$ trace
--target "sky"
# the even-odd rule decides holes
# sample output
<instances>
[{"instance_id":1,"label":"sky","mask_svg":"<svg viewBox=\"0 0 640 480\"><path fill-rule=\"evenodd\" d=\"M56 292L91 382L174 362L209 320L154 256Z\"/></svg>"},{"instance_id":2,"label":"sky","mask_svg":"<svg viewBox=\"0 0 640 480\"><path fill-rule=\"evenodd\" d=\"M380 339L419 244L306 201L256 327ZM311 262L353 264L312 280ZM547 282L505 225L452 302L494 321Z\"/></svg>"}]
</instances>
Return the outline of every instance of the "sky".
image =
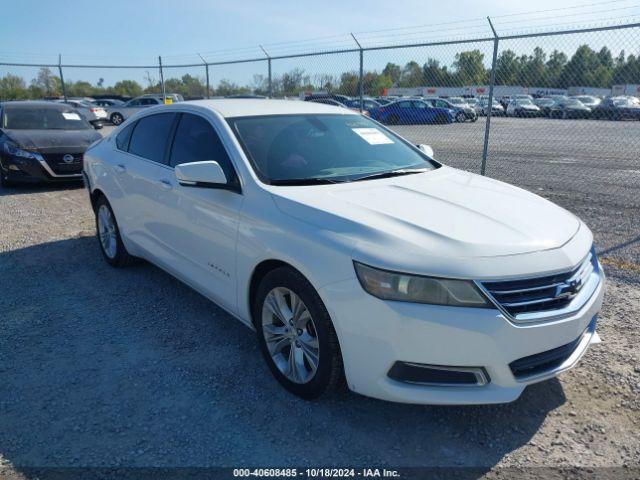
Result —
<instances>
[{"instance_id":1,"label":"sky","mask_svg":"<svg viewBox=\"0 0 640 480\"><path fill-rule=\"evenodd\" d=\"M598 21L625 22L640 21L640 0L537 0L533 2L497 0L453 0L448 2L429 0L369 0L365 1L325 0L319 2L238 0L232 1L206 0L109 0L101 3L83 0L5 0L0 38L0 62L56 63L60 52L64 64L155 64L160 54L164 63L197 63L200 52L209 62L239 58L258 58L264 54L257 45L263 45L272 56L312 49L349 47L354 46L348 32L353 32L367 45L413 41L426 41L465 36L490 36L485 16L492 16L499 31L517 32L552 25L583 26ZM99 76L109 84L120 78L144 78L145 70L72 69L65 71L65 78L96 81ZM221 67L211 76L249 82L253 73L264 73L264 64L250 64L245 66ZM383 67L386 59L400 64L408 55L394 51L381 55L377 51L368 58L371 68ZM340 69L340 63L324 57L299 61L305 69ZM36 69L0 66L0 76L8 72L21 75L28 79L34 76ZM626 46L625 40L603 35L599 43L607 43L616 51ZM191 69L174 69L169 76L178 76L184 73L203 75L203 68ZM455 51L450 49L431 55L449 64ZM575 49L575 42L564 37L557 42L566 49ZM284 70L297 62L282 62L277 68ZM543 46L550 51L555 45L548 39ZM523 43L519 48L526 49L531 45ZM354 60L350 57L344 61L350 65ZM635 36L635 44L640 43L640 36ZM148 74L158 76L153 68Z\"/></svg>"}]
</instances>

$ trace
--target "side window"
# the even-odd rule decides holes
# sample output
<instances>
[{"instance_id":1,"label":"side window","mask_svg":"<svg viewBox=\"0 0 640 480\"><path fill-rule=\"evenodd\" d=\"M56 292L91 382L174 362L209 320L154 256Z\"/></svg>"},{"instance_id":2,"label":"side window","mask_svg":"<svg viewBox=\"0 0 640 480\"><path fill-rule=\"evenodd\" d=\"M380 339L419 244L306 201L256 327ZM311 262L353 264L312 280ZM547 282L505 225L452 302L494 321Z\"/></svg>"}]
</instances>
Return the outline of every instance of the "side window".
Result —
<instances>
[{"instance_id":1,"label":"side window","mask_svg":"<svg viewBox=\"0 0 640 480\"><path fill-rule=\"evenodd\" d=\"M129 146L129 152L155 162L164 163L164 155L166 143L170 133L175 117L175 113L161 113L144 117L137 121L136 126L132 134Z\"/></svg>"},{"instance_id":2,"label":"side window","mask_svg":"<svg viewBox=\"0 0 640 480\"><path fill-rule=\"evenodd\" d=\"M411 102L405 101L404 102L400 102L399 105L400 108L408 108L408 109L412 108Z\"/></svg>"},{"instance_id":3,"label":"side window","mask_svg":"<svg viewBox=\"0 0 640 480\"><path fill-rule=\"evenodd\" d=\"M215 161L219 163L223 170L228 180L231 181L235 178L235 174L231 162L223 145L217 134L209 122L200 116L184 113L177 128L171 151L170 160L170 165L174 166L179 164L200 161Z\"/></svg>"},{"instance_id":4,"label":"side window","mask_svg":"<svg viewBox=\"0 0 640 480\"><path fill-rule=\"evenodd\" d=\"M123 129L116 137L116 145L118 149L124 151L128 151L130 141L133 130L135 128L136 122L134 122Z\"/></svg>"},{"instance_id":5,"label":"side window","mask_svg":"<svg viewBox=\"0 0 640 480\"><path fill-rule=\"evenodd\" d=\"M423 109L427 108L427 105L425 103L421 102L413 102L414 109L415 108L419 109Z\"/></svg>"},{"instance_id":6,"label":"side window","mask_svg":"<svg viewBox=\"0 0 640 480\"><path fill-rule=\"evenodd\" d=\"M136 106L140 105L140 100L133 100L129 102L128 106Z\"/></svg>"}]
</instances>

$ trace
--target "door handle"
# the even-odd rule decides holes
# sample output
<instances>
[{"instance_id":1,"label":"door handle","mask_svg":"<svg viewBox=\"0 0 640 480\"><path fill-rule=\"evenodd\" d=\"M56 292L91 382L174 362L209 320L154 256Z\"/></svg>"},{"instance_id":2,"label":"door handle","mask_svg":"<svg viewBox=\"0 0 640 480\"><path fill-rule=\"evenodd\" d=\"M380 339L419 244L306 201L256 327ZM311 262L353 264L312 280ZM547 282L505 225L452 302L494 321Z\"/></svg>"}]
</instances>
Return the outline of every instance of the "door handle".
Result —
<instances>
[{"instance_id":1,"label":"door handle","mask_svg":"<svg viewBox=\"0 0 640 480\"><path fill-rule=\"evenodd\" d=\"M126 172L126 166L123 164L117 164L114 168L117 173L122 173Z\"/></svg>"},{"instance_id":2,"label":"door handle","mask_svg":"<svg viewBox=\"0 0 640 480\"><path fill-rule=\"evenodd\" d=\"M168 189L172 189L173 187L172 183L170 181L165 179L161 179L159 182L162 187L168 190Z\"/></svg>"}]
</instances>

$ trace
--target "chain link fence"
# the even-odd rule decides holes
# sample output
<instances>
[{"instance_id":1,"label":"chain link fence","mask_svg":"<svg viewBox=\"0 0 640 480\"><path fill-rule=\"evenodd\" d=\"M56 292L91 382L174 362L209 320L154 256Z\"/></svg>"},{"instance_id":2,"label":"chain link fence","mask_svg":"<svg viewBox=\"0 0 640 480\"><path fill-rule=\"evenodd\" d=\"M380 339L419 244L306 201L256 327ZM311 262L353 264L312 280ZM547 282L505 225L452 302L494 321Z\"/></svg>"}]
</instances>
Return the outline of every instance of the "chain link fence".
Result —
<instances>
[{"instance_id":1,"label":"chain link fence","mask_svg":"<svg viewBox=\"0 0 640 480\"><path fill-rule=\"evenodd\" d=\"M136 65L91 65L59 61L46 63L0 62L0 99L106 96L134 97L143 93L181 93L186 99L254 95L297 100L314 93L344 101L343 95L351 99L350 107L363 110L413 142L432 145L436 158L449 165L516 184L554 200L587 220L607 253L636 265L640 264L640 191L640 23L534 33L514 33L514 20L503 22L502 33L490 23L474 25L467 33L475 38L429 41L435 30L414 33L408 44L381 44L378 36L334 36L322 42L320 52L305 48L304 40L293 46L280 44L178 57L166 57ZM377 99L382 105L392 99L411 108L395 117L381 114L389 106L369 107L368 100ZM444 109L454 112L451 123L420 116L419 107L425 103L429 109ZM461 109L470 114L459 116Z\"/></svg>"}]
</instances>

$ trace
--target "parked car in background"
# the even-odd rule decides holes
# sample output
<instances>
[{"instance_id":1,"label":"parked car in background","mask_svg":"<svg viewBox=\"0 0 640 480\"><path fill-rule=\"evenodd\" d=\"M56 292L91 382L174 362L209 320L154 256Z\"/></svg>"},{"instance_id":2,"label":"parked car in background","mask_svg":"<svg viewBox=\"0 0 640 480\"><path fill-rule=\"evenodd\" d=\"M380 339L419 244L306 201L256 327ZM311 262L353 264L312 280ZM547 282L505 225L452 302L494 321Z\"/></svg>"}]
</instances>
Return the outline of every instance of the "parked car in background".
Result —
<instances>
[{"instance_id":1,"label":"parked car in background","mask_svg":"<svg viewBox=\"0 0 640 480\"><path fill-rule=\"evenodd\" d=\"M555 104L557 102L553 99L548 97L542 97L534 100L534 104L541 109L541 114L545 116L549 116L550 110Z\"/></svg>"},{"instance_id":2,"label":"parked car in background","mask_svg":"<svg viewBox=\"0 0 640 480\"><path fill-rule=\"evenodd\" d=\"M553 106L549 110L549 118L561 118L565 119L572 118L581 118L579 119L589 118L591 114L591 109L583 104L577 99L569 98L568 99L555 102Z\"/></svg>"},{"instance_id":3,"label":"parked car in background","mask_svg":"<svg viewBox=\"0 0 640 480\"><path fill-rule=\"evenodd\" d=\"M480 103L480 100L476 98L472 97L468 98L464 98L467 104L477 112L476 106Z\"/></svg>"},{"instance_id":4,"label":"parked car in background","mask_svg":"<svg viewBox=\"0 0 640 480\"><path fill-rule=\"evenodd\" d=\"M439 124L452 123L456 121L455 116L456 112L450 108L435 107L423 100L413 99L409 100L399 100L380 107L374 114L373 118L383 123L392 125L401 124L416 124L435 123Z\"/></svg>"},{"instance_id":5,"label":"parked car in background","mask_svg":"<svg viewBox=\"0 0 640 480\"><path fill-rule=\"evenodd\" d=\"M631 119L636 120L640 120L640 100L635 97L611 97L606 99L592 110L592 117L597 119L620 120Z\"/></svg>"},{"instance_id":6,"label":"parked car in background","mask_svg":"<svg viewBox=\"0 0 640 480\"><path fill-rule=\"evenodd\" d=\"M527 117L541 116L541 109L533 103L533 101L527 98L519 98L521 99L513 98L509 103L506 110L506 116Z\"/></svg>"},{"instance_id":7,"label":"parked car in background","mask_svg":"<svg viewBox=\"0 0 640 480\"><path fill-rule=\"evenodd\" d=\"M95 105L103 107L108 107L124 105L125 102L121 100L117 99L96 99L91 102Z\"/></svg>"},{"instance_id":8,"label":"parked car in background","mask_svg":"<svg viewBox=\"0 0 640 480\"><path fill-rule=\"evenodd\" d=\"M392 102L398 100L396 99L398 98L389 96L387 97L375 97L374 100L376 101L381 105L386 105Z\"/></svg>"},{"instance_id":9,"label":"parked car in background","mask_svg":"<svg viewBox=\"0 0 640 480\"><path fill-rule=\"evenodd\" d=\"M363 98L363 110L371 116L376 110L380 108L381 104L375 100L370 98ZM348 100L346 105L350 108L355 109L359 111L360 107L360 102L359 98L354 98L349 100Z\"/></svg>"},{"instance_id":10,"label":"parked car in background","mask_svg":"<svg viewBox=\"0 0 640 480\"><path fill-rule=\"evenodd\" d=\"M344 385L361 394L385 400L418 404L479 404L516 401L527 385L549 379L575 366L591 344L600 341L595 327L605 291L605 276L598 261L590 228L573 214L532 193L499 181L442 165L415 145L375 122L347 110L311 102L244 100L206 100L147 109L92 147L85 156L86 183L96 222L97 248L107 264L122 268L141 256L189 285L253 330L264 360L275 379L288 391L307 400L337 391ZM555 384L546 384L537 389L534 396L557 395ZM249 387L263 396L273 391L262 383ZM227 355L247 344L236 341L227 344ZM133 303L140 289L131 289L126 300ZM260 377L238 375L234 382ZM186 350L182 363L192 358ZM102 275L106 284L114 275Z\"/></svg>"},{"instance_id":11,"label":"parked car in background","mask_svg":"<svg viewBox=\"0 0 640 480\"><path fill-rule=\"evenodd\" d=\"M107 112L103 107L95 105L87 100L77 100L69 99L60 101L75 108L90 124L96 128L101 128L107 118Z\"/></svg>"},{"instance_id":12,"label":"parked car in background","mask_svg":"<svg viewBox=\"0 0 640 480\"><path fill-rule=\"evenodd\" d=\"M314 103L318 103L322 104L335 106L349 109L355 111L359 113L360 112L359 107L352 107L343 103L342 103L337 100L330 98L313 98L315 99L307 100ZM368 116L370 115L367 110L363 110L362 114Z\"/></svg>"},{"instance_id":13,"label":"parked car in background","mask_svg":"<svg viewBox=\"0 0 640 480\"><path fill-rule=\"evenodd\" d=\"M107 112L109 120L113 125L119 125L132 115L144 108L164 104L163 97L161 94L146 94L130 100L122 105L115 105L107 109ZM166 94L165 98L170 99L173 103L184 101L182 95L178 94Z\"/></svg>"},{"instance_id":14,"label":"parked car in background","mask_svg":"<svg viewBox=\"0 0 640 480\"><path fill-rule=\"evenodd\" d=\"M602 100L599 98L594 96L588 95L575 95L577 96L568 97L578 100L584 105L592 109L596 107L601 104Z\"/></svg>"},{"instance_id":15,"label":"parked car in background","mask_svg":"<svg viewBox=\"0 0 640 480\"><path fill-rule=\"evenodd\" d=\"M337 101L344 105L351 100L351 97L344 95L340 94L318 93L312 93L305 96L304 99L306 101L310 101L320 99L332 99Z\"/></svg>"},{"instance_id":16,"label":"parked car in background","mask_svg":"<svg viewBox=\"0 0 640 480\"><path fill-rule=\"evenodd\" d=\"M82 180L83 155L88 146L102 137L80 113L77 109L65 103L42 101L13 101L0 104L0 183L4 186L21 182L48 182L78 180Z\"/></svg>"},{"instance_id":17,"label":"parked car in background","mask_svg":"<svg viewBox=\"0 0 640 480\"><path fill-rule=\"evenodd\" d=\"M483 98L478 103L475 108L477 114L485 116L488 114L489 109L488 105L489 105L489 98ZM491 114L497 116L505 116L505 110L503 106L495 99L493 99L491 111Z\"/></svg>"},{"instance_id":18,"label":"parked car in background","mask_svg":"<svg viewBox=\"0 0 640 480\"><path fill-rule=\"evenodd\" d=\"M433 107L452 110L454 112L455 120L460 123L469 120L474 123L477 119L477 115L474 109L464 102L456 103L451 102L451 99L432 98L423 100Z\"/></svg>"}]
</instances>

